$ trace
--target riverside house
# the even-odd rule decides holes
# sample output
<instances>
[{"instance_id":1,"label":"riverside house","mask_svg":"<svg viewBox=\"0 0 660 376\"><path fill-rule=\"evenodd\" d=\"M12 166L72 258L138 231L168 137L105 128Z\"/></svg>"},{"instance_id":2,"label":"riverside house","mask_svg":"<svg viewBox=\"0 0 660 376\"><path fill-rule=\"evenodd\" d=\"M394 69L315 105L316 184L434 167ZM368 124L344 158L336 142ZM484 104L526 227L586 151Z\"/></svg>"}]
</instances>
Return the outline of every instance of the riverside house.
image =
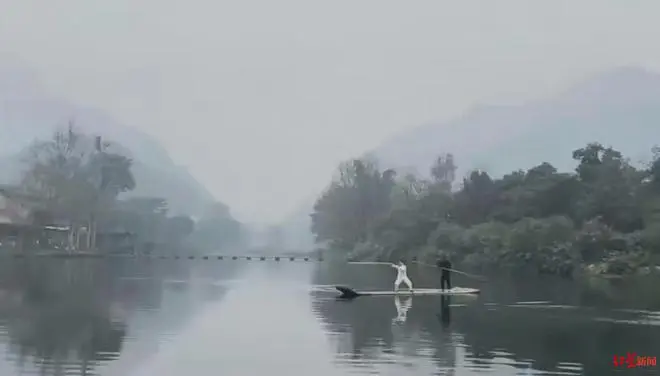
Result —
<instances>
[{"instance_id":1,"label":"riverside house","mask_svg":"<svg viewBox=\"0 0 660 376\"><path fill-rule=\"evenodd\" d=\"M65 226L46 226L43 220L47 215L39 200L22 193L19 189L9 186L0 186L0 250L22 251L34 249L49 249L58 248L58 244L66 244L67 235L69 228Z\"/></svg>"}]
</instances>

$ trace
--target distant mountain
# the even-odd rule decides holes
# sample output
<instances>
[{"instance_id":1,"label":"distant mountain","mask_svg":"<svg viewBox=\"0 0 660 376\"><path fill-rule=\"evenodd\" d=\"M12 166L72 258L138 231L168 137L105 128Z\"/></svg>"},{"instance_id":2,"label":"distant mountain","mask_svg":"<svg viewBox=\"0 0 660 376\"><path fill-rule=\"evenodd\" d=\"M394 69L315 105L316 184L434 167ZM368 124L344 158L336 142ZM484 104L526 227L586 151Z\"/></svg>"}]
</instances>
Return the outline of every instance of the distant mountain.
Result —
<instances>
[{"instance_id":1,"label":"distant mountain","mask_svg":"<svg viewBox=\"0 0 660 376\"><path fill-rule=\"evenodd\" d=\"M622 67L594 75L553 98L515 106L476 106L457 119L446 123L428 124L396 136L368 154L378 158L380 167L419 172L423 175L428 176L431 165L439 154L450 152L454 154L459 170L457 175L459 179L470 170L477 168L488 171L491 175L498 176L517 169L525 169L544 161L551 163L561 170L572 170L576 164L571 158L572 151L594 141L614 147L635 162L649 159L651 147L660 143L660 75L640 68L632 67ZM309 227L309 215L312 207L308 202L299 210L300 216L289 220L285 225L292 226Z\"/></svg>"},{"instance_id":2,"label":"distant mountain","mask_svg":"<svg viewBox=\"0 0 660 376\"><path fill-rule=\"evenodd\" d=\"M466 112L464 116L444 124L430 124L407 132L388 141L373 152L384 167L413 167L426 176L437 154L449 152L454 154L460 170L459 177L469 170L477 168L483 169L494 175L499 175L544 161L550 162L560 169L572 169L571 152L589 142L596 141L613 146L635 161L648 157L653 143L660 143L660 75L639 68L625 67L605 72L590 78L553 98L516 106L477 106Z\"/></svg>"},{"instance_id":3,"label":"distant mountain","mask_svg":"<svg viewBox=\"0 0 660 376\"><path fill-rule=\"evenodd\" d=\"M117 142L131 151L134 162L134 173L138 187L130 195L165 197L168 201L172 212L191 215L200 215L204 209L214 198L202 185L191 176L187 169L174 163L165 149L152 137L134 128L123 125L107 113L96 109L85 108L59 98L47 97L40 88L36 74L22 67L0 62L0 183L11 183L18 179L22 167L17 155L20 151L36 138L48 138L56 128L64 126L72 119L77 128L86 133L102 135L105 139Z\"/></svg>"}]
</instances>

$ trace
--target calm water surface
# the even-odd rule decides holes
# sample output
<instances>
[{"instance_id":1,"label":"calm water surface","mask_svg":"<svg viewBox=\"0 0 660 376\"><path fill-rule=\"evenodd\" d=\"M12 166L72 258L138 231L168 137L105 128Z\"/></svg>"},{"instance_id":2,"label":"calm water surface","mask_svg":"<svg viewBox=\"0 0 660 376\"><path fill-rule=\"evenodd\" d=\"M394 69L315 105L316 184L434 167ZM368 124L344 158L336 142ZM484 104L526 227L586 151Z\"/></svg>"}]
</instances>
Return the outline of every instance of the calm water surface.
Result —
<instances>
[{"instance_id":1,"label":"calm water surface","mask_svg":"<svg viewBox=\"0 0 660 376\"><path fill-rule=\"evenodd\" d=\"M0 351L0 375L96 375L119 376L288 375L292 376L361 375L557 375L660 374L659 366L630 369L613 367L612 356L633 352L643 356L660 356L660 296L657 281L630 283L600 281L580 284L551 278L491 277L487 283L454 278L454 285L480 287L483 292L479 297L365 297L349 302L337 301L328 284L348 284L360 288L391 289L395 272L383 266L340 266L326 263L195 260L50 260L28 261L2 259L0 265ZM418 287L434 287L438 284L436 271L420 267L410 267L410 275Z\"/></svg>"}]
</instances>

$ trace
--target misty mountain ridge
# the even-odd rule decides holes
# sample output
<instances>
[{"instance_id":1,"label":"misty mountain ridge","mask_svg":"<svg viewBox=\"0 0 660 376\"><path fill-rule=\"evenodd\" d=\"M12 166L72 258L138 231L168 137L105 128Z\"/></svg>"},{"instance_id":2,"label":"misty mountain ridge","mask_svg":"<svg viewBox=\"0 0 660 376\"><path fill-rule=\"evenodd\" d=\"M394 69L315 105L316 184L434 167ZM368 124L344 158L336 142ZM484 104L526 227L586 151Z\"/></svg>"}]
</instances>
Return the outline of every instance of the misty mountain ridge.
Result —
<instances>
[{"instance_id":1,"label":"misty mountain ridge","mask_svg":"<svg viewBox=\"0 0 660 376\"><path fill-rule=\"evenodd\" d=\"M179 214L198 215L215 199L188 171L185 167L177 166L159 142L150 136L134 128L122 124L110 115L98 109L86 108L59 98L48 97L40 88L37 76L32 72L15 64L0 62L0 143L0 183L14 183L18 181L23 167L18 154L34 140L49 138L56 129L65 127L72 121L75 128L87 134L101 135L107 141L116 142L125 148L124 152L134 160L133 170L137 185L136 189L125 196L153 196L167 198L171 212Z\"/></svg>"},{"instance_id":2,"label":"misty mountain ridge","mask_svg":"<svg viewBox=\"0 0 660 376\"><path fill-rule=\"evenodd\" d=\"M480 105L472 107L461 116L451 121L424 125L397 135L366 154L377 158L380 169L391 168L401 172L416 171L420 176L428 177L433 163L440 154L453 153L458 167L457 182L472 169L483 169L493 176L499 176L520 169L527 169L545 161L564 171L574 171L575 163L571 157L572 151L594 141L616 148L633 162L648 161L654 144L660 143L660 75L639 67L621 67L597 74L582 81L553 97L517 105ZM309 230L311 206L307 204L296 213L305 213L306 221L301 218L291 218L283 224L288 233L301 233Z\"/></svg>"},{"instance_id":3,"label":"misty mountain ridge","mask_svg":"<svg viewBox=\"0 0 660 376\"><path fill-rule=\"evenodd\" d=\"M604 72L589 78L552 98L511 106L475 106L460 117L447 123L426 125L406 132L389 140L372 152L379 159L381 167L412 168L427 177L431 166L438 154L450 152L454 154L459 170L457 176L461 177L470 170L478 168L497 176L544 161L554 164L559 170L571 170L575 167L570 155L572 151L594 141L613 146L622 152L634 162L650 157L650 149L660 133L657 129L660 122L660 75L640 68L624 67Z\"/></svg>"}]
</instances>

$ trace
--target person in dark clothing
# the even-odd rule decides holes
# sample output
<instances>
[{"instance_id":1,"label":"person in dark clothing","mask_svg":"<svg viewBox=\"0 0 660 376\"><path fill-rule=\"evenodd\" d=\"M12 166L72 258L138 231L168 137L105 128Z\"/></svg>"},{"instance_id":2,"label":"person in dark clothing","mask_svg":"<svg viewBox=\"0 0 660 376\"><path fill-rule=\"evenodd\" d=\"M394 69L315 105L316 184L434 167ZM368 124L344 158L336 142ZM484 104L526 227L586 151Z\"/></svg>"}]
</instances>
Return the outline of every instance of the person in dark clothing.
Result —
<instances>
[{"instance_id":1,"label":"person in dark clothing","mask_svg":"<svg viewBox=\"0 0 660 376\"><path fill-rule=\"evenodd\" d=\"M447 289L451 289L450 272L451 274L452 265L447 256L443 256L443 257L439 259L436 263L437 267L441 269L441 289L443 290Z\"/></svg>"}]
</instances>

